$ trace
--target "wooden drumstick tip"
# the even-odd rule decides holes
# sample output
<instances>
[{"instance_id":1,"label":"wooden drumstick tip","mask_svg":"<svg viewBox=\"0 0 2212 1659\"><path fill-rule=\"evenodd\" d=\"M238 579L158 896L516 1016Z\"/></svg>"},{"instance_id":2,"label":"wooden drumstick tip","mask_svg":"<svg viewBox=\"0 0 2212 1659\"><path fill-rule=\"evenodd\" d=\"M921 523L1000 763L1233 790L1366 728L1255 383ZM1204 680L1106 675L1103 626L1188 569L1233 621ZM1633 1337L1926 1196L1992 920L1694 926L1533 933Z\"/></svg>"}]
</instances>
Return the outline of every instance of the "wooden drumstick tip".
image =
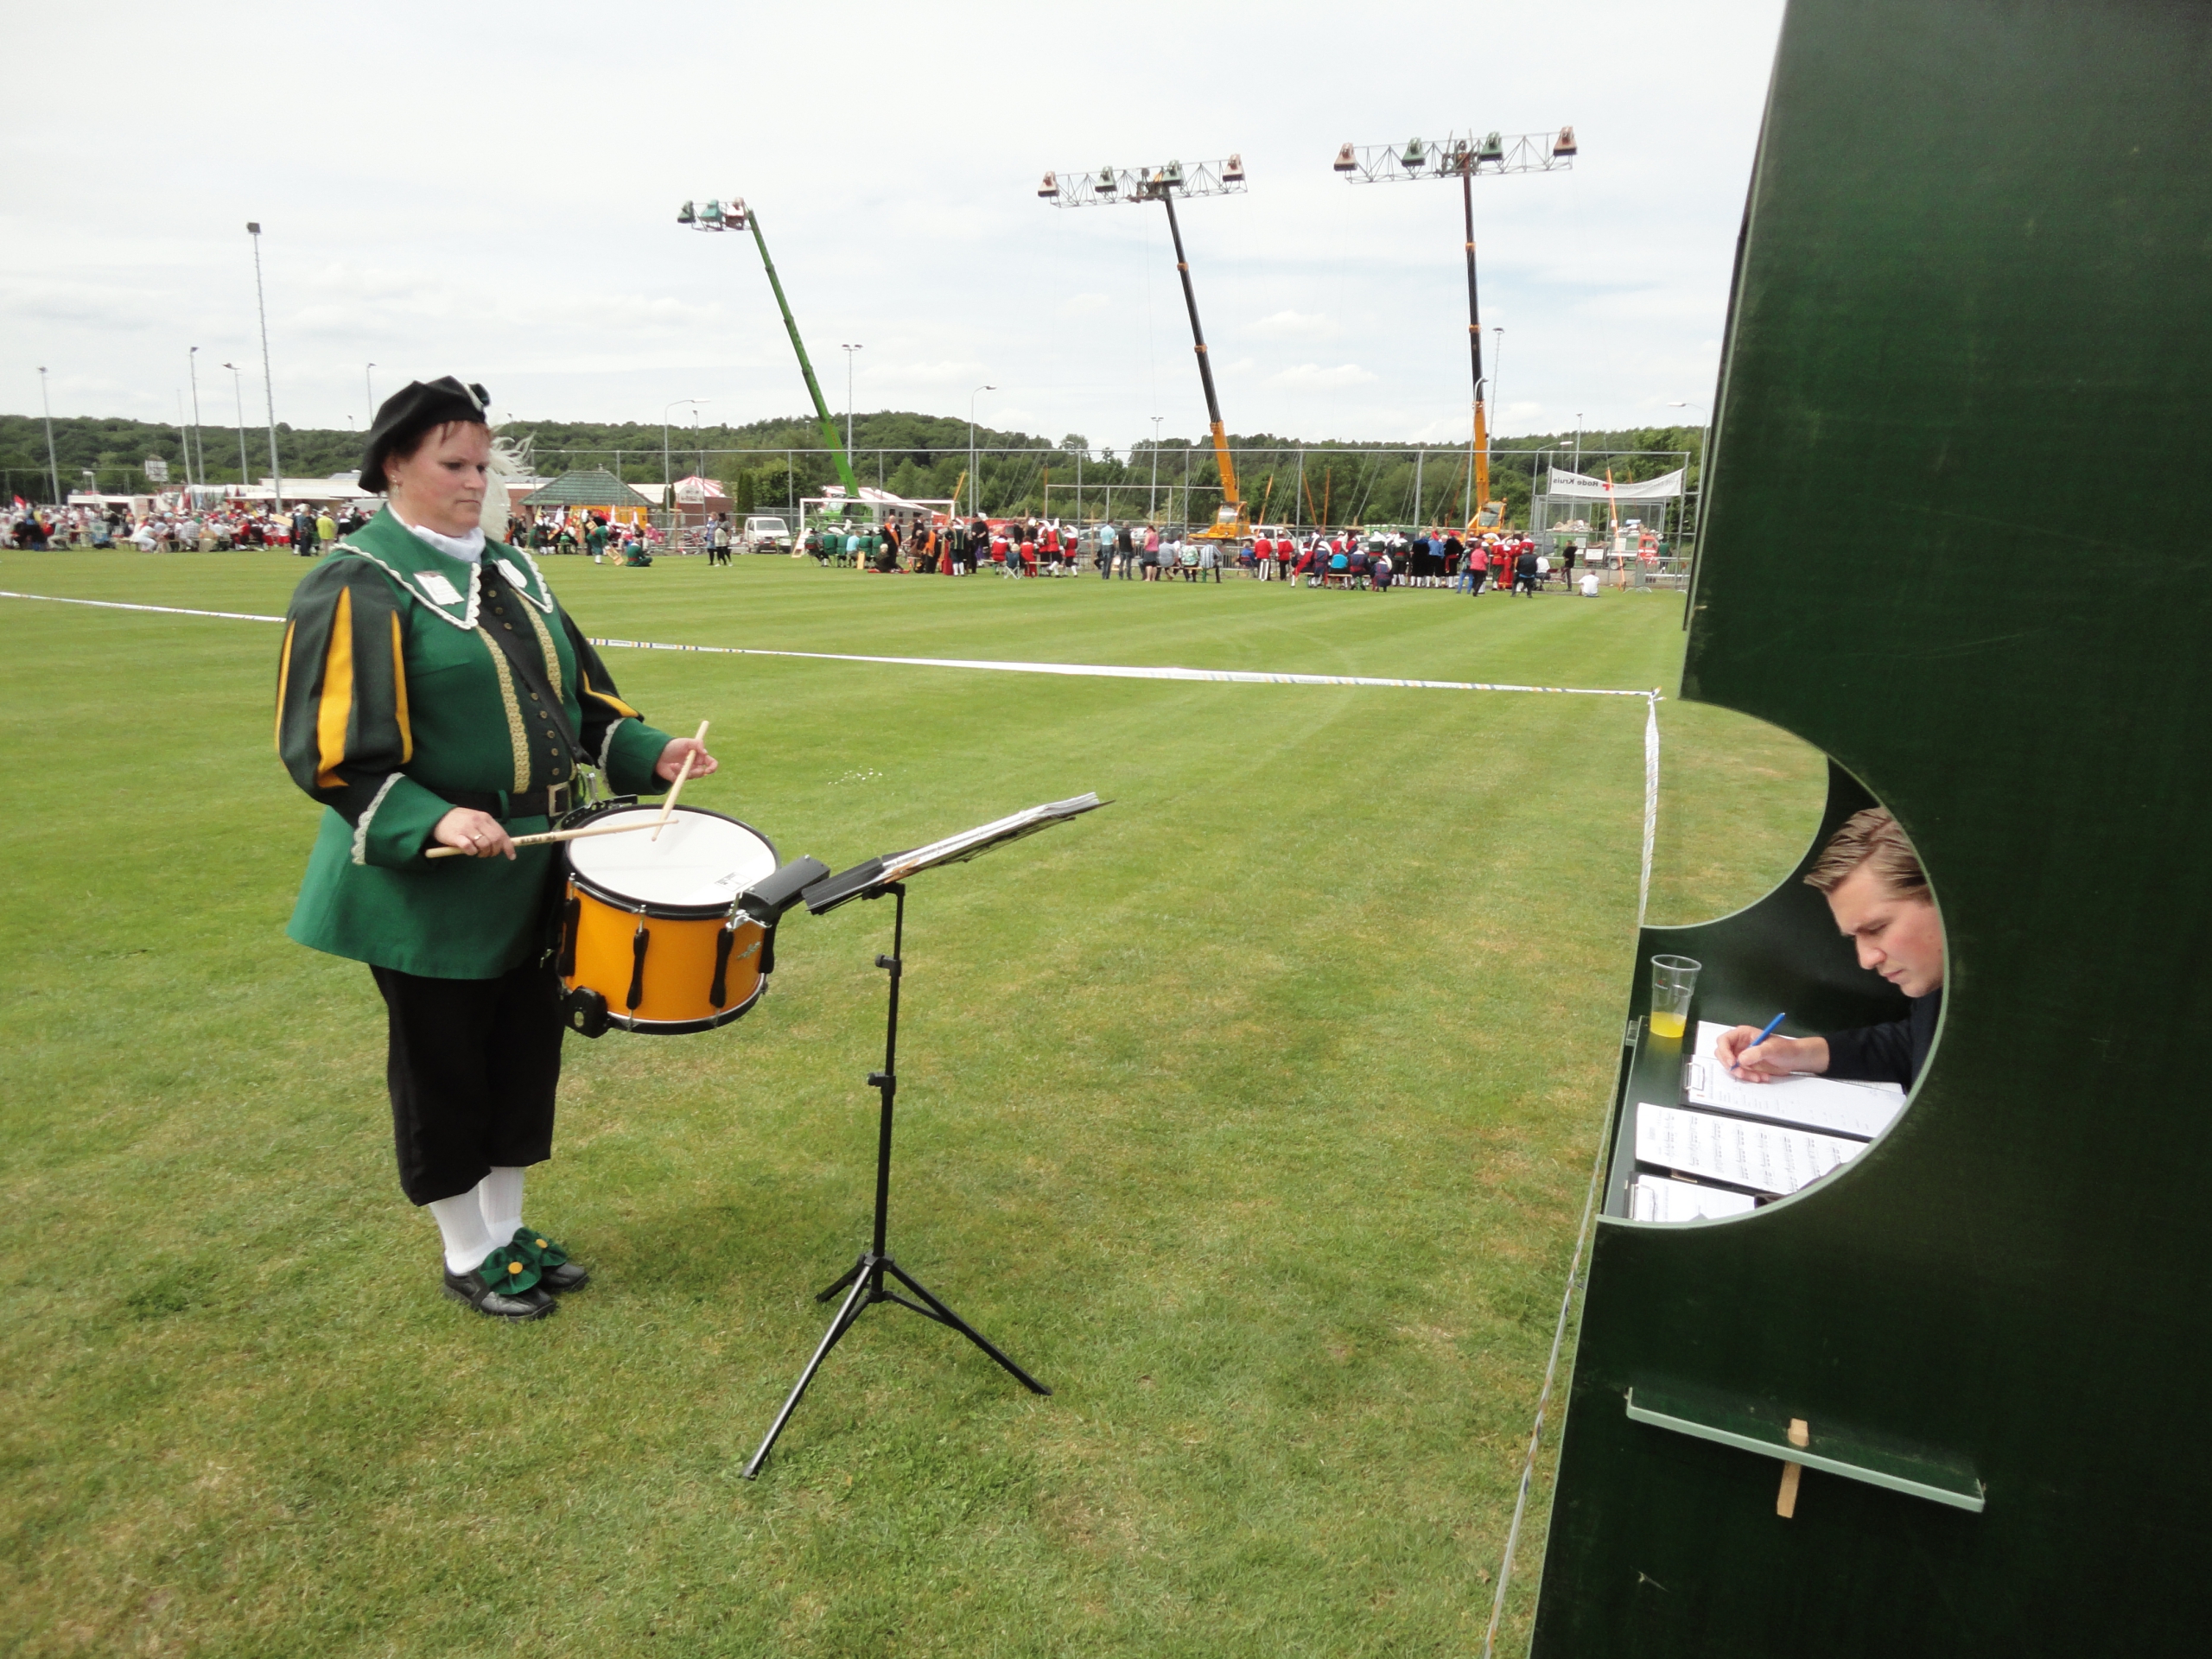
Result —
<instances>
[{"instance_id":1,"label":"wooden drumstick tip","mask_svg":"<svg viewBox=\"0 0 2212 1659\"><path fill-rule=\"evenodd\" d=\"M691 772L710 723L702 720L694 738L695 747L686 753L677 777L672 783L658 817L652 827L652 839L657 842L661 830L669 821L681 791Z\"/></svg>"}]
</instances>

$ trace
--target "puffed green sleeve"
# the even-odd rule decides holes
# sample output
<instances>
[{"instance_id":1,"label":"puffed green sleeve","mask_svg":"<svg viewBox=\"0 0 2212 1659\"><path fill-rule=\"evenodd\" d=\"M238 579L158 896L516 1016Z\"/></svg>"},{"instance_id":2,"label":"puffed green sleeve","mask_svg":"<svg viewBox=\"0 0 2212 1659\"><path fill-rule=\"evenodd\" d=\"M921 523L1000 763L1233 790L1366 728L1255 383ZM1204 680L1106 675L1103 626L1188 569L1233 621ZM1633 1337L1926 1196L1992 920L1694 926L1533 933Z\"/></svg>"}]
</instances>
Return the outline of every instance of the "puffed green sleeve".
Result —
<instances>
[{"instance_id":1,"label":"puffed green sleeve","mask_svg":"<svg viewBox=\"0 0 2212 1659\"><path fill-rule=\"evenodd\" d=\"M414 753L404 663L403 620L397 595L380 571L365 561L340 557L321 566L300 583L289 608L279 667L275 737L276 751L295 783L312 798L338 812L353 830L352 861L394 868L416 861L449 804L404 773Z\"/></svg>"},{"instance_id":2,"label":"puffed green sleeve","mask_svg":"<svg viewBox=\"0 0 2212 1659\"><path fill-rule=\"evenodd\" d=\"M670 740L670 734L645 722L638 711L622 698L603 662L563 608L559 617L577 664L576 699L580 709L579 734L583 747L616 794L662 792L668 782L658 777L653 769Z\"/></svg>"}]
</instances>

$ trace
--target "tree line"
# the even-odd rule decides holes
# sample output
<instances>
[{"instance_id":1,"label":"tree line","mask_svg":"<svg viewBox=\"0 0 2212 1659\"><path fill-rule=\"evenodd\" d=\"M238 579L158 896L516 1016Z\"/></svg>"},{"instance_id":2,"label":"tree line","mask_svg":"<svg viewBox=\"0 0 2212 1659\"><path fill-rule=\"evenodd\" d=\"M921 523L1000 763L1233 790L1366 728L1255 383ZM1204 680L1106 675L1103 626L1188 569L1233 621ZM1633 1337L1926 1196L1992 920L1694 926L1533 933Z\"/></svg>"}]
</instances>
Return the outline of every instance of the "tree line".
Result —
<instances>
[{"instance_id":1,"label":"tree line","mask_svg":"<svg viewBox=\"0 0 2212 1659\"><path fill-rule=\"evenodd\" d=\"M990 514L1072 514L1080 486L1084 513L1210 523L1221 499L1219 471L1210 441L1170 438L1120 448L1095 446L1079 433L1058 439L977 425L977 477L970 480L968 423L904 410L855 415L852 460L858 480L910 499L976 498ZM1317 443L1260 433L1230 438L1241 486L1251 515L1269 523L1417 524L1460 520L1470 496L1466 444ZM817 422L808 416L740 424L668 428L667 474L678 478L702 473L721 482L736 511L773 511L822 492L838 478ZM148 491L147 457L165 462L172 486L185 480L187 435L175 427L118 418L68 416L52 423L61 487L135 494ZM633 484L660 483L664 475L663 429L657 423L543 422L511 422L502 428L544 475L600 467ZM1690 487L1696 487L1703 435L1697 427L1658 426L1580 434L1583 467L1627 482L1659 475L1688 459ZM1490 494L1507 504L1508 521L1525 524L1535 474L1545 465L1573 465L1578 435L1569 431L1495 440ZM207 483L257 482L268 474L268 429L246 428L243 468L237 428L200 428L188 470ZM277 425L277 445L285 477L320 479L359 469L363 434ZM49 493L44 424L36 416L0 416L0 492L41 499Z\"/></svg>"}]
</instances>

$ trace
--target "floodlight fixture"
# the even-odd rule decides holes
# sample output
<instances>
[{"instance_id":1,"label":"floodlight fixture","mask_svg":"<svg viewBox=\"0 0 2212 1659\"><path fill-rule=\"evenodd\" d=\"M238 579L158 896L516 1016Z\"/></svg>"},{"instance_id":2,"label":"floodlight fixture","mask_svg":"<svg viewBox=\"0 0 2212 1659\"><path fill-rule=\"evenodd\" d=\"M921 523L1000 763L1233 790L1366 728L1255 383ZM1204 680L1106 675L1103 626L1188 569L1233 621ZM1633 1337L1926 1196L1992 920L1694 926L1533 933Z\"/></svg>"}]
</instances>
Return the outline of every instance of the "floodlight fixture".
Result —
<instances>
[{"instance_id":1,"label":"floodlight fixture","mask_svg":"<svg viewBox=\"0 0 2212 1659\"><path fill-rule=\"evenodd\" d=\"M1128 168L1106 165L1093 171L1072 172L1062 169L1046 173L1036 191L1039 198L1062 207L1160 200L1166 191L1185 197L1244 193L1248 184L1241 155L1234 154L1224 160L1185 164L1173 160L1157 167Z\"/></svg>"}]
</instances>

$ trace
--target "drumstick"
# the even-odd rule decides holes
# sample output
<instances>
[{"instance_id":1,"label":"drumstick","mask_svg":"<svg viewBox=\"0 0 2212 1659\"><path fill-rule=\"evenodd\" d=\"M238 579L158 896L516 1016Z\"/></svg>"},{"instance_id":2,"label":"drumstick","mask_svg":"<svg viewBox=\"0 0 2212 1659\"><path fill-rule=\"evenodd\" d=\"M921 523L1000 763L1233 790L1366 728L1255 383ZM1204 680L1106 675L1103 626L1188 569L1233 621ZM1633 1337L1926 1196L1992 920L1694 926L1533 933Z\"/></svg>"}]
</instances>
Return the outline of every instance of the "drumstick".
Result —
<instances>
[{"instance_id":1,"label":"drumstick","mask_svg":"<svg viewBox=\"0 0 2212 1659\"><path fill-rule=\"evenodd\" d=\"M597 826L537 833L512 838L512 845L520 848L655 827L653 821ZM439 846L427 850L425 857L434 859L472 855L469 849Z\"/></svg>"},{"instance_id":2,"label":"drumstick","mask_svg":"<svg viewBox=\"0 0 2212 1659\"><path fill-rule=\"evenodd\" d=\"M702 747L709 723L702 720L694 738L695 747L686 753L682 766L665 798L659 818L653 824L652 839L656 841L672 814L681 791Z\"/></svg>"}]
</instances>

